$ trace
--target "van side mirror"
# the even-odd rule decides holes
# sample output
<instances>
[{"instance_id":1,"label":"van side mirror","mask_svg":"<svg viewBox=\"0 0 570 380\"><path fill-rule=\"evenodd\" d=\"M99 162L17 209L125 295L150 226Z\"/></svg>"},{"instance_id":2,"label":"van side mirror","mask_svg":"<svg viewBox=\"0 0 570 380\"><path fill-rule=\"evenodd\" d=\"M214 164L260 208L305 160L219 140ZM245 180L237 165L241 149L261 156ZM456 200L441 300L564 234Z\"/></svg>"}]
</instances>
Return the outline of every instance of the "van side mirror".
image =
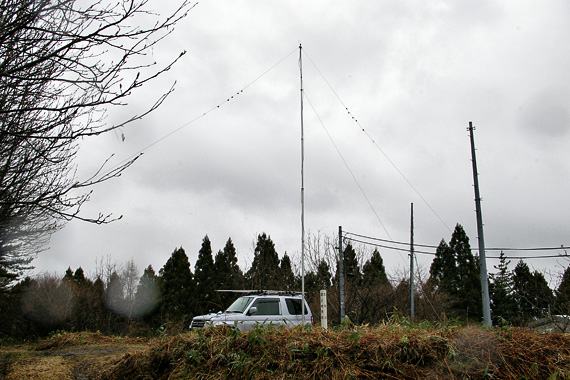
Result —
<instances>
[{"instance_id":1,"label":"van side mirror","mask_svg":"<svg viewBox=\"0 0 570 380\"><path fill-rule=\"evenodd\" d=\"M251 315L257 313L257 307L253 306L254 307L251 307L248 311L247 315Z\"/></svg>"}]
</instances>

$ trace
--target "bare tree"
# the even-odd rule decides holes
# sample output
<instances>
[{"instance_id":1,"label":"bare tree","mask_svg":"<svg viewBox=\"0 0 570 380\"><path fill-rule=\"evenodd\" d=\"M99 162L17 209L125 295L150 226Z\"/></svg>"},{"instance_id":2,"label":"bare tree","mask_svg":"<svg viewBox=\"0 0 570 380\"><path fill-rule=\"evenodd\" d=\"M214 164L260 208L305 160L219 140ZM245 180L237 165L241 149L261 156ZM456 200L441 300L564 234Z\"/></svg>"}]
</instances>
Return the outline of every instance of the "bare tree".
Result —
<instances>
[{"instance_id":1,"label":"bare tree","mask_svg":"<svg viewBox=\"0 0 570 380\"><path fill-rule=\"evenodd\" d=\"M108 283L113 273L118 273L124 270L122 265L113 260L112 255L108 254L101 257L95 257L95 277L101 279L105 284Z\"/></svg>"},{"instance_id":2,"label":"bare tree","mask_svg":"<svg viewBox=\"0 0 570 380\"><path fill-rule=\"evenodd\" d=\"M73 306L73 289L71 285L62 281L61 279L53 275L45 274L30 282L25 291L21 304L22 311L26 317L41 325L53 327L61 327L65 321L71 317Z\"/></svg>"},{"instance_id":3,"label":"bare tree","mask_svg":"<svg viewBox=\"0 0 570 380\"><path fill-rule=\"evenodd\" d=\"M121 273L122 281L123 279L125 297L125 301L127 309L127 314L129 317L131 316L135 298L135 295L140 275L138 267L137 267L133 258L131 258L125 265L125 266Z\"/></svg>"},{"instance_id":4,"label":"bare tree","mask_svg":"<svg viewBox=\"0 0 570 380\"><path fill-rule=\"evenodd\" d=\"M94 185L118 176L138 158L136 157L117 167L109 168L103 163L98 171L89 178L77 178L74 159L82 139L115 130L141 118L158 107L174 88L168 88L141 113L131 115L116 124L109 125L104 121L108 107L123 106L132 93L172 67L184 52L176 56L166 66L157 67L147 53L172 31L173 27L192 7L186 0L168 16L162 17L150 11L146 0L107 0L82 2L73 0L0 0L0 285L7 283L29 264L34 254L44 249L52 233L73 218L97 224L108 223L115 218L111 215L85 216L80 209L88 201Z\"/></svg>"},{"instance_id":5,"label":"bare tree","mask_svg":"<svg viewBox=\"0 0 570 380\"><path fill-rule=\"evenodd\" d=\"M317 231L317 233L312 233L308 230L307 238L305 242L306 254L305 264L307 272L317 272L319 266L322 261L326 262L332 271L336 270L337 262L338 261L335 249L338 245L336 236L331 237L324 235L321 231ZM295 257L295 261L300 261L300 258Z\"/></svg>"}]
</instances>

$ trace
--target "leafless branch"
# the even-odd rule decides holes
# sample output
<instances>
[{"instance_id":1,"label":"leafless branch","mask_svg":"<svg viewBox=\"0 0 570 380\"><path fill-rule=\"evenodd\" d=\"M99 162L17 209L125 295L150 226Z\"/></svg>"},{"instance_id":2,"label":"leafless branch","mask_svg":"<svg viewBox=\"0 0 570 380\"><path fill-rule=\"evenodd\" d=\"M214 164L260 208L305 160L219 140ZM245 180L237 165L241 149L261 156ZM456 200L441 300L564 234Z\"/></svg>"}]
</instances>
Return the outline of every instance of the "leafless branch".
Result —
<instances>
[{"instance_id":1,"label":"leafless branch","mask_svg":"<svg viewBox=\"0 0 570 380\"><path fill-rule=\"evenodd\" d=\"M129 96L167 71L181 58L184 51L159 68L150 55L151 49L172 33L173 27L195 6L184 0L172 13L162 17L148 10L148 0L100 1L83 5L73 0L0 0L0 272L18 272L38 252L45 248L50 235L72 219L98 224L108 223L117 219L110 214L87 216L82 213L82 207L89 199L94 186L119 176L137 160L138 156L107 172L105 161L89 179L78 179L75 159L81 139L100 135L133 123L157 109L172 92L174 85L167 89L146 109L112 125L107 125L104 120L107 108L126 105Z\"/></svg>"}]
</instances>

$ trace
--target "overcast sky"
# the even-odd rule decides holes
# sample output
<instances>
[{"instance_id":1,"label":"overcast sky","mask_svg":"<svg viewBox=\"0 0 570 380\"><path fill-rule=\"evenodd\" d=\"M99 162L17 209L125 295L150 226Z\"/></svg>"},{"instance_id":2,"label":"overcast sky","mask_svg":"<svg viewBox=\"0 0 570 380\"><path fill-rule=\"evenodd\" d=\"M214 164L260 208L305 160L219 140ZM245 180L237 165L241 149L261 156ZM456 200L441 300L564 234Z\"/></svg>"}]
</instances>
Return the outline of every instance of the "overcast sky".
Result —
<instances>
[{"instance_id":1,"label":"overcast sky","mask_svg":"<svg viewBox=\"0 0 570 380\"><path fill-rule=\"evenodd\" d=\"M468 124L474 122L486 247L552 247L570 245L570 163L568 153L570 118L570 3L564 0L534 1L312 1L222 0L201 2L182 20L173 34L153 51L158 62L164 63L186 49L186 56L158 82L144 88L123 109L110 112L110 123L142 107L177 80L176 90L157 112L123 130L125 141L115 132L83 142L78 160L80 175L87 176L112 153L114 165L143 149L145 154L122 177L97 187L85 212L124 215L120 221L101 227L74 221L53 236L50 250L35 259L36 273L82 267L93 276L96 259L108 256L120 264L134 258L140 272L151 263L158 272L176 247L184 247L193 268L204 236L208 234L215 254L232 237L243 269L250 267L257 234L269 233L279 253L299 258L301 247L301 171L299 44L303 47L305 158L305 226L308 234L336 235L341 224L346 231L384 239L408 242L410 233L410 203L414 203L415 242L436 246L442 238L448 242L456 222L463 225L474 247L478 246ZM380 248L389 275L407 271L408 255ZM568 259L526 260L532 268L560 271L568 265ZM563 250L542 252L508 251L509 256L559 254ZM175 3L150 0L151 8L164 12ZM427 270L433 256L421 255L418 262ZM490 271L498 261L490 259L488 265Z\"/></svg>"}]
</instances>

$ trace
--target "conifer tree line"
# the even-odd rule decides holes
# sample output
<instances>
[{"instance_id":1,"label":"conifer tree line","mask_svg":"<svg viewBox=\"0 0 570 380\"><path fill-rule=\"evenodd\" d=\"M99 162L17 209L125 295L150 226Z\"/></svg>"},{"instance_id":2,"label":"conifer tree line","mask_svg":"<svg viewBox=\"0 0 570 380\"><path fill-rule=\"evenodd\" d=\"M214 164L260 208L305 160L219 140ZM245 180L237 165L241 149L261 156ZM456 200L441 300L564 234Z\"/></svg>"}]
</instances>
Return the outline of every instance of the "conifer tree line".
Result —
<instances>
[{"instance_id":1,"label":"conifer tree line","mask_svg":"<svg viewBox=\"0 0 570 380\"><path fill-rule=\"evenodd\" d=\"M568 315L570 310L570 265L565 269L558 287L553 291L542 273L537 270L531 271L527 263L521 260L516 265L513 270L509 270L510 262L502 251L494 273L489 276L489 287L492 319L494 324L525 325L537 319L554 315ZM473 255L468 238L462 226L457 224L449 243L441 240L430 268L430 277L423 288L424 292L438 299L448 316L478 321L482 320L482 312L479 257Z\"/></svg>"},{"instance_id":2,"label":"conifer tree line","mask_svg":"<svg viewBox=\"0 0 570 380\"><path fill-rule=\"evenodd\" d=\"M110 334L146 335L158 333L167 327L180 332L186 330L193 316L223 310L237 298L236 294L215 291L222 289L252 289L301 290L300 264L286 253L280 257L270 236L264 233L257 236L252 264L245 272L239 267L237 253L231 237L215 255L208 235L203 238L195 265L191 265L183 247L174 249L164 266L157 271L150 265L140 274L133 260L122 266L100 262L94 279L86 277L82 268L68 268L62 277L51 275L23 279L14 286L3 288L0 294L0 335L16 337L41 336L55 330L78 331L99 331ZM415 316L417 320L440 321L444 318L457 318L461 320L481 321L482 314L478 256L473 256L465 230L458 223L449 242L442 240L437 249L426 280L419 279L415 292ZM410 295L409 278L405 273L388 278L381 253L375 248L371 253L346 241L344 252L346 314L355 324L378 323L394 315L407 316L410 311ZM496 272L489 277L493 323L521 325L550 314L567 314L570 310L570 269L566 269L556 290L551 290L543 274L531 270L525 262L519 261L511 272L506 256L502 253ZM327 289L329 321L334 324L340 322L339 293L339 277L335 247L338 239L318 236L308 238L305 281L306 296L316 321L320 321L319 290Z\"/></svg>"}]
</instances>

